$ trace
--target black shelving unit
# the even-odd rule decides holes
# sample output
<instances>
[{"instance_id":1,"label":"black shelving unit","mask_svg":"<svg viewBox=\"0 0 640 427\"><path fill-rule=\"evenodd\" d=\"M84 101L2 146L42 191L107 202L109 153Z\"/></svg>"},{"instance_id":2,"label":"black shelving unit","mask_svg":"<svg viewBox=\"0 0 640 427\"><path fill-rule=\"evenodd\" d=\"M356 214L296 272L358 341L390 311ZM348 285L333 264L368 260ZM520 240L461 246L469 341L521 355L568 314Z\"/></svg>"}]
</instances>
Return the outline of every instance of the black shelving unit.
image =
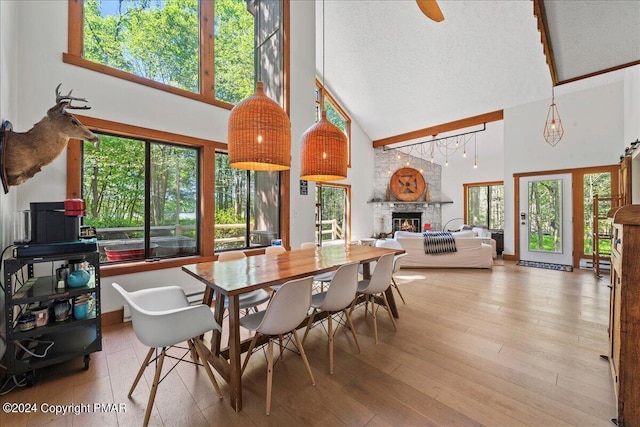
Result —
<instances>
[{"instance_id":1,"label":"black shelving unit","mask_svg":"<svg viewBox=\"0 0 640 427\"><path fill-rule=\"evenodd\" d=\"M8 376L25 375L28 384L34 384L35 370L54 364L82 356L85 370L89 368L90 354L102 349L101 323L99 251L69 253L68 248L64 253L34 257L12 257L5 260L3 264L4 278L6 335L7 339L6 361ZM80 295L94 295L94 308L85 319L74 319L73 312L65 321L56 321L52 308L49 313L48 324L27 330L21 330L18 324L19 317L28 311L29 306L35 303L51 305L58 299L67 299L71 302ZM59 288L53 263L68 263L69 261L86 262L92 269L92 278L86 286L72 288L67 286ZM34 264L51 263L50 271L54 274L36 276ZM43 357L30 355L24 348L35 354Z\"/></svg>"}]
</instances>

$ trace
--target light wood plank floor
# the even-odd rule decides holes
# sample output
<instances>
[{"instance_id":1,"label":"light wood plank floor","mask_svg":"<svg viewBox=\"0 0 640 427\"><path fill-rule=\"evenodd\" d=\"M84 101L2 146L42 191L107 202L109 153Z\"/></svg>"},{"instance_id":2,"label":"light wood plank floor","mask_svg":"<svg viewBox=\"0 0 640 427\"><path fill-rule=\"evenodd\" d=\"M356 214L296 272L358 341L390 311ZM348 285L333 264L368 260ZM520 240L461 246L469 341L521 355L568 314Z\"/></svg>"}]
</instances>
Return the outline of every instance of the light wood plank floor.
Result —
<instances>
[{"instance_id":1,"label":"light wood plank floor","mask_svg":"<svg viewBox=\"0 0 640 427\"><path fill-rule=\"evenodd\" d=\"M344 329L336 333L335 375L328 375L327 337L320 326L311 331L305 346L317 383L312 386L299 356L290 352L275 366L272 412L265 416L266 361L260 352L253 356L244 377L244 410L235 414L228 404L227 384L220 380L225 399L218 401L203 369L180 363L160 385L151 419L151 425L180 426L480 426L610 426L610 419L615 417L615 400L609 366L599 355L607 353L609 292L606 280L597 280L589 269L570 273L520 267L505 261L491 270L401 270L396 276L407 301L406 306L399 301L400 317L396 333L382 310L378 313L380 344L374 344L371 317L364 317L362 308L353 314L363 351L360 355ZM57 415L41 412L20 415L0 413L1 426L107 425L132 426L141 425L152 376L149 371L130 400L126 395L145 352L128 324L104 328L103 351L93 355L90 370L81 371L82 358L39 372L35 387L17 389L0 398L1 402L29 402L65 405L84 403L125 403L127 411Z\"/></svg>"}]
</instances>

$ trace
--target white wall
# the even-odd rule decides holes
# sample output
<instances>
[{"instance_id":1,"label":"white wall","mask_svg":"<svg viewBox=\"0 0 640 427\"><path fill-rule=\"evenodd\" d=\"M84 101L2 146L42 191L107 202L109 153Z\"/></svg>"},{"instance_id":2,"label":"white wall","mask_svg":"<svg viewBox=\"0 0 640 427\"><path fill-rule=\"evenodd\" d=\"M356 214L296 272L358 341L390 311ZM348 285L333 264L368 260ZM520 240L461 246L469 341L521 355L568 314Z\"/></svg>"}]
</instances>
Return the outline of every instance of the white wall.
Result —
<instances>
[{"instance_id":1,"label":"white wall","mask_svg":"<svg viewBox=\"0 0 640 427\"><path fill-rule=\"evenodd\" d=\"M625 116L624 135L625 144L628 145L632 142L640 139L640 65L625 69L625 77L624 82L625 86L624 99Z\"/></svg>"},{"instance_id":2,"label":"white wall","mask_svg":"<svg viewBox=\"0 0 640 427\"><path fill-rule=\"evenodd\" d=\"M617 164L624 149L624 102L623 83L619 82L562 95L562 87L556 88L556 103L565 128L564 138L553 148L545 142L542 135L550 99L505 109L504 114L504 171L505 193L505 254L514 254L514 195L513 174L518 173Z\"/></svg>"},{"instance_id":3,"label":"white wall","mask_svg":"<svg viewBox=\"0 0 640 427\"><path fill-rule=\"evenodd\" d=\"M625 109L624 141L626 146L635 141L640 140L640 65L625 69L625 91L624 95ZM632 157L632 203L636 204L640 204L640 146L637 145Z\"/></svg>"},{"instance_id":4,"label":"white wall","mask_svg":"<svg viewBox=\"0 0 640 427\"><path fill-rule=\"evenodd\" d=\"M292 163L290 179L291 184L290 193L290 214L291 220L290 231L292 248L298 248L301 242L314 241L315 223L315 202L314 198L315 186L310 181L307 195L300 195L300 138L303 132L315 122L315 11L314 2L295 2L290 2L291 29L290 48L290 74L292 138Z\"/></svg>"},{"instance_id":5,"label":"white wall","mask_svg":"<svg viewBox=\"0 0 640 427\"><path fill-rule=\"evenodd\" d=\"M18 71L17 51L18 45L15 41L17 37L17 27L16 23L17 11L15 2L9 1L0 1L0 122L9 121L13 123L17 118L17 94L16 83ZM16 203L16 190L12 189L7 195L0 189L0 246L4 249L14 240L12 221ZM3 356L6 348L4 340L5 332L4 293L0 293L0 360Z\"/></svg>"}]
</instances>

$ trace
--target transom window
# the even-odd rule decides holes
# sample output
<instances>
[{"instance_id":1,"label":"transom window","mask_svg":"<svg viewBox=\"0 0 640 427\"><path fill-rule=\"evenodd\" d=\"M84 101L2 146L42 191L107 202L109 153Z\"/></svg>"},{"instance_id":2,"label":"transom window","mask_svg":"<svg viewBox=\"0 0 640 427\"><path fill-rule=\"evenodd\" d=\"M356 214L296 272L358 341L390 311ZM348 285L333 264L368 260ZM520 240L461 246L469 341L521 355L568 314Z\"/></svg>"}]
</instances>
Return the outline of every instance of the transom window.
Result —
<instances>
[{"instance_id":1,"label":"transom window","mask_svg":"<svg viewBox=\"0 0 640 427\"><path fill-rule=\"evenodd\" d=\"M254 3L243 0L217 0L213 1L197 0L87 0L81 1L69 0L70 19L69 52L64 57L65 61L164 90L229 108L251 94L254 88Z\"/></svg>"}]
</instances>

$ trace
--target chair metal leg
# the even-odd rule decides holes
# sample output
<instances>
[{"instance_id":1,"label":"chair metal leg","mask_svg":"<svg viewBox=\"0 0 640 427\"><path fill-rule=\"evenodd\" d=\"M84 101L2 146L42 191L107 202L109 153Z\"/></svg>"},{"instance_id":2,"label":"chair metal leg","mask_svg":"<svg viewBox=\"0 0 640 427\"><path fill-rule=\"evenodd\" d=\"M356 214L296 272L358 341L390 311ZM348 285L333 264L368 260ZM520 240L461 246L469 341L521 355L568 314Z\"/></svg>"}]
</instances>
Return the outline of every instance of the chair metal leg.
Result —
<instances>
[{"instance_id":1,"label":"chair metal leg","mask_svg":"<svg viewBox=\"0 0 640 427\"><path fill-rule=\"evenodd\" d=\"M392 281L393 285L401 299L402 299L403 303L406 304L406 302L397 284L397 283L393 277L392 275Z\"/></svg>"},{"instance_id":2,"label":"chair metal leg","mask_svg":"<svg viewBox=\"0 0 640 427\"><path fill-rule=\"evenodd\" d=\"M334 374L334 357L333 359L334 351L334 334L332 316L330 313L327 318L328 322L328 344L329 360L330 374Z\"/></svg>"},{"instance_id":3,"label":"chair metal leg","mask_svg":"<svg viewBox=\"0 0 640 427\"><path fill-rule=\"evenodd\" d=\"M143 427L147 426L149 421L158 386L164 360L166 352L166 348L163 348L156 364L155 374L152 386L150 393L143 424Z\"/></svg>"},{"instance_id":4,"label":"chair metal leg","mask_svg":"<svg viewBox=\"0 0 640 427\"><path fill-rule=\"evenodd\" d=\"M219 399L222 399L222 393L220 388L215 378L208 361L203 350L201 341L197 338L193 340L193 347L198 355L202 361L203 365L208 376L218 395Z\"/></svg>"},{"instance_id":5,"label":"chair metal leg","mask_svg":"<svg viewBox=\"0 0 640 427\"><path fill-rule=\"evenodd\" d=\"M155 350L155 348L150 348L145 358L131 387L128 395L129 399L132 395L137 385L145 370L149 363L149 361Z\"/></svg>"},{"instance_id":6,"label":"chair metal leg","mask_svg":"<svg viewBox=\"0 0 640 427\"><path fill-rule=\"evenodd\" d=\"M315 379L312 372L301 341L296 331L297 330L293 330L293 334L295 339L296 345L297 345L306 368L309 375L312 381L312 384L315 385Z\"/></svg>"},{"instance_id":7,"label":"chair metal leg","mask_svg":"<svg viewBox=\"0 0 640 427\"><path fill-rule=\"evenodd\" d=\"M268 349L267 356L268 360L267 377L267 386L266 407L266 415L270 414L271 401L272 387L273 365L273 338L269 338L268 345Z\"/></svg>"},{"instance_id":8,"label":"chair metal leg","mask_svg":"<svg viewBox=\"0 0 640 427\"><path fill-rule=\"evenodd\" d=\"M243 374L250 358L253 352L253 350L256 344L258 336L258 333L256 332L253 337L250 343L250 345L244 362L241 369L241 375Z\"/></svg>"},{"instance_id":9,"label":"chair metal leg","mask_svg":"<svg viewBox=\"0 0 640 427\"><path fill-rule=\"evenodd\" d=\"M359 352L359 353L363 353L362 352L356 333L354 325L353 325L350 313L345 309L343 311L347 320L348 324Z\"/></svg>"},{"instance_id":10,"label":"chair metal leg","mask_svg":"<svg viewBox=\"0 0 640 427\"><path fill-rule=\"evenodd\" d=\"M385 292L382 292L382 295L387 312L390 318L395 330L397 331L397 325L393 317Z\"/></svg>"},{"instance_id":11,"label":"chair metal leg","mask_svg":"<svg viewBox=\"0 0 640 427\"><path fill-rule=\"evenodd\" d=\"M303 345L309 332L313 324L313 322L315 318L316 313L316 309L314 309L311 314L307 323L307 326L302 340Z\"/></svg>"}]
</instances>

